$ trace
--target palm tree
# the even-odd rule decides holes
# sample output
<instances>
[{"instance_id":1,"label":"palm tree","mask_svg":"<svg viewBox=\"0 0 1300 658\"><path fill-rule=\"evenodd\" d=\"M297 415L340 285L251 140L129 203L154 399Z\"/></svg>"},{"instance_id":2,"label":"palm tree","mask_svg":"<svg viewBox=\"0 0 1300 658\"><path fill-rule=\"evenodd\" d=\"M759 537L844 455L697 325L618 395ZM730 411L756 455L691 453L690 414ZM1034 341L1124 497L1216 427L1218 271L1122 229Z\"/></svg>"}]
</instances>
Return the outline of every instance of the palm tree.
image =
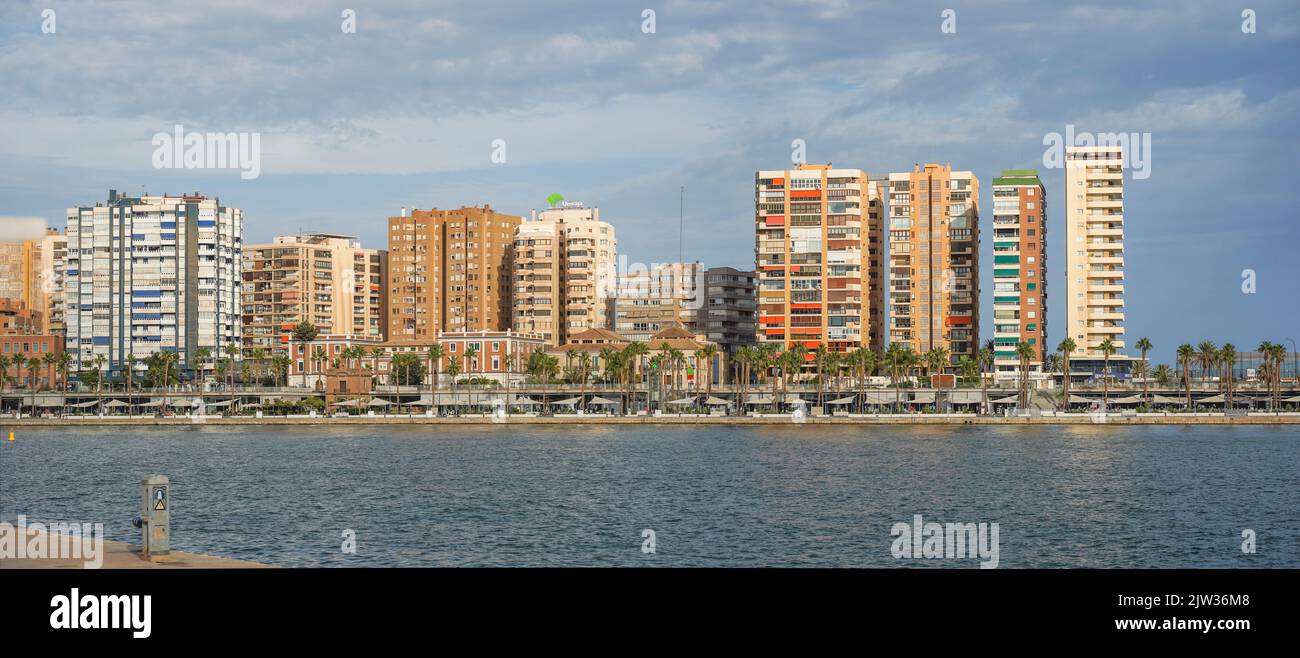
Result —
<instances>
[{"instance_id":1,"label":"palm tree","mask_svg":"<svg viewBox=\"0 0 1300 658\"><path fill-rule=\"evenodd\" d=\"M450 359L447 368L447 373L451 379L451 388L454 403L456 385L456 379L462 370L459 359Z\"/></svg>"},{"instance_id":2,"label":"palm tree","mask_svg":"<svg viewBox=\"0 0 1300 658\"><path fill-rule=\"evenodd\" d=\"M1071 376L1070 378L1070 359L1072 352L1077 349L1077 345L1073 338L1067 337L1059 343L1057 349L1062 353L1063 369L1063 386L1061 408L1062 411L1068 410L1069 405Z\"/></svg>"},{"instance_id":3,"label":"palm tree","mask_svg":"<svg viewBox=\"0 0 1300 658\"><path fill-rule=\"evenodd\" d=\"M958 358L957 368L963 380L967 380L975 378L979 376L979 365L977 361L969 356L964 355Z\"/></svg>"},{"instance_id":4,"label":"palm tree","mask_svg":"<svg viewBox=\"0 0 1300 658\"><path fill-rule=\"evenodd\" d=\"M44 365L40 357L32 356L25 362L28 370L28 381L31 392L32 406L32 415L36 416L36 395L39 387L38 370Z\"/></svg>"},{"instance_id":5,"label":"palm tree","mask_svg":"<svg viewBox=\"0 0 1300 658\"><path fill-rule=\"evenodd\" d=\"M623 348L623 353L627 359L629 388L630 390L638 374L638 367L642 360L649 350L648 345L639 341L633 341ZM647 381L646 404L645 410L649 411L649 402L648 381ZM635 395L633 394L630 404L634 402Z\"/></svg>"},{"instance_id":6,"label":"palm tree","mask_svg":"<svg viewBox=\"0 0 1300 658\"><path fill-rule=\"evenodd\" d=\"M1049 375L1051 374L1060 372L1061 368L1061 355L1053 352L1046 355L1045 364L1044 364Z\"/></svg>"},{"instance_id":7,"label":"palm tree","mask_svg":"<svg viewBox=\"0 0 1300 658\"><path fill-rule=\"evenodd\" d=\"M1098 345L1098 350L1102 352L1104 361L1103 372L1103 409L1108 408L1108 387L1110 375L1109 370L1109 357L1117 350L1111 338L1107 337Z\"/></svg>"},{"instance_id":8,"label":"palm tree","mask_svg":"<svg viewBox=\"0 0 1300 658\"><path fill-rule=\"evenodd\" d=\"M1255 350L1262 356L1260 368L1259 378L1266 383L1266 391L1268 396L1270 410L1273 408L1273 381L1272 370L1273 344L1269 341L1262 341Z\"/></svg>"},{"instance_id":9,"label":"palm tree","mask_svg":"<svg viewBox=\"0 0 1300 658\"><path fill-rule=\"evenodd\" d=\"M590 353L586 352L582 352L577 359L578 363L577 368L580 380L580 399L582 406L582 410L585 414L588 409L586 397L586 389L588 380L592 366L592 361Z\"/></svg>"},{"instance_id":10,"label":"palm tree","mask_svg":"<svg viewBox=\"0 0 1300 658\"><path fill-rule=\"evenodd\" d=\"M1276 385L1275 390L1276 406L1280 409L1282 401L1281 398L1282 372L1287 354L1285 346L1279 343L1272 346L1273 357L1277 365L1275 369L1275 375Z\"/></svg>"},{"instance_id":11,"label":"palm tree","mask_svg":"<svg viewBox=\"0 0 1300 658\"><path fill-rule=\"evenodd\" d=\"M901 379L905 374L909 373L918 361L917 357L910 346L905 346L899 343L891 343L886 352L886 361L896 392L895 413L900 413L901 403Z\"/></svg>"},{"instance_id":12,"label":"palm tree","mask_svg":"<svg viewBox=\"0 0 1300 658\"><path fill-rule=\"evenodd\" d=\"M98 400L98 406L99 412L102 416L103 411L102 384L104 377L103 369L107 359L101 354L96 354L93 360L96 372L96 393Z\"/></svg>"},{"instance_id":13,"label":"palm tree","mask_svg":"<svg viewBox=\"0 0 1300 658\"><path fill-rule=\"evenodd\" d=\"M12 360L6 356L0 355L0 394L3 394L7 388L9 377L9 369L13 364Z\"/></svg>"},{"instance_id":14,"label":"palm tree","mask_svg":"<svg viewBox=\"0 0 1300 658\"><path fill-rule=\"evenodd\" d=\"M1218 361L1216 344L1211 341L1203 341L1197 345L1197 359L1201 367L1203 385L1208 383L1209 376L1211 367Z\"/></svg>"},{"instance_id":15,"label":"palm tree","mask_svg":"<svg viewBox=\"0 0 1300 658\"><path fill-rule=\"evenodd\" d=\"M61 413L66 414L68 379L72 358L71 354L65 351L58 354L56 358L56 365L61 376Z\"/></svg>"},{"instance_id":16,"label":"palm tree","mask_svg":"<svg viewBox=\"0 0 1300 658\"><path fill-rule=\"evenodd\" d=\"M199 387L205 378L205 365L212 355L212 350L207 347L201 347L195 350L194 360L197 367L198 372L195 383Z\"/></svg>"},{"instance_id":17,"label":"palm tree","mask_svg":"<svg viewBox=\"0 0 1300 658\"><path fill-rule=\"evenodd\" d=\"M547 415L550 415L550 403L547 388L551 377L559 373L559 360L557 356L545 355L541 358L540 369L543 385L543 394L545 402L544 410Z\"/></svg>"},{"instance_id":18,"label":"palm tree","mask_svg":"<svg viewBox=\"0 0 1300 658\"><path fill-rule=\"evenodd\" d=\"M1173 377L1172 370L1167 364L1160 364L1154 369L1153 376L1154 378L1159 385L1163 387L1167 386Z\"/></svg>"},{"instance_id":19,"label":"palm tree","mask_svg":"<svg viewBox=\"0 0 1300 658\"><path fill-rule=\"evenodd\" d=\"M284 387L288 387L288 377L291 370L292 360L286 355L281 354L272 357L269 369L275 380L278 387L282 379Z\"/></svg>"},{"instance_id":20,"label":"palm tree","mask_svg":"<svg viewBox=\"0 0 1300 658\"><path fill-rule=\"evenodd\" d=\"M469 383L471 399L471 406L473 406L473 388L475 380L474 373L475 369L474 365L478 362L479 350L476 345L467 343L467 348L462 355L465 360L465 372L470 375Z\"/></svg>"},{"instance_id":21,"label":"palm tree","mask_svg":"<svg viewBox=\"0 0 1300 658\"><path fill-rule=\"evenodd\" d=\"M428 348L427 357L431 379L431 403L435 408L436 413L436 392L438 380L438 375L445 352L441 344L435 342ZM509 374L507 374L507 386L509 383Z\"/></svg>"},{"instance_id":22,"label":"palm tree","mask_svg":"<svg viewBox=\"0 0 1300 658\"><path fill-rule=\"evenodd\" d=\"M1218 354L1222 367L1221 373L1226 387L1226 396L1227 404L1225 409L1233 409L1233 389L1234 367L1237 356L1237 352L1235 346L1231 343L1226 343L1219 349Z\"/></svg>"},{"instance_id":23,"label":"palm tree","mask_svg":"<svg viewBox=\"0 0 1300 658\"><path fill-rule=\"evenodd\" d=\"M714 361L719 352L716 344L712 343L706 343L696 352L697 364L697 369L705 379L706 391L706 406L708 398L712 396L712 381Z\"/></svg>"},{"instance_id":24,"label":"palm tree","mask_svg":"<svg viewBox=\"0 0 1300 658\"><path fill-rule=\"evenodd\" d=\"M254 376L258 389L262 386L265 374L269 374L269 368L267 368L266 360L267 352L264 348L259 347L251 350L250 355L253 365ZM238 356L238 347L235 351L235 356ZM306 362L306 358L304 353L304 365Z\"/></svg>"},{"instance_id":25,"label":"palm tree","mask_svg":"<svg viewBox=\"0 0 1300 658\"><path fill-rule=\"evenodd\" d=\"M943 370L949 363L950 358L947 350L942 347L935 347L928 351L923 358L926 368L927 375L942 374ZM939 403L938 392L936 389L935 411L939 412Z\"/></svg>"},{"instance_id":26,"label":"palm tree","mask_svg":"<svg viewBox=\"0 0 1300 658\"><path fill-rule=\"evenodd\" d=\"M55 374L54 367L58 360L58 356L52 352L46 352L41 359L46 371L48 383L51 389L59 383Z\"/></svg>"},{"instance_id":27,"label":"palm tree","mask_svg":"<svg viewBox=\"0 0 1300 658\"><path fill-rule=\"evenodd\" d=\"M1140 370L1143 376L1143 390L1142 394L1144 402L1148 399L1148 389L1147 364L1148 366L1147 358L1148 352L1153 348L1152 344L1148 338L1142 337L1135 343L1135 347L1140 350L1141 356L1141 361Z\"/></svg>"},{"instance_id":28,"label":"palm tree","mask_svg":"<svg viewBox=\"0 0 1300 658\"><path fill-rule=\"evenodd\" d=\"M1016 348L1016 352L1019 359L1019 378L1020 398L1019 407L1022 409L1028 409L1029 405L1029 370L1032 359L1036 356L1036 352L1033 346L1025 341L1021 341Z\"/></svg>"},{"instance_id":29,"label":"palm tree","mask_svg":"<svg viewBox=\"0 0 1300 658\"><path fill-rule=\"evenodd\" d=\"M300 352L305 366L308 359L308 345L314 341L318 335L318 330L311 322L304 320L295 326L292 332L292 340L300 345ZM307 370L304 366L302 384L305 389L307 386Z\"/></svg>"},{"instance_id":30,"label":"palm tree","mask_svg":"<svg viewBox=\"0 0 1300 658\"><path fill-rule=\"evenodd\" d=\"M133 397L132 390L134 371L138 358L133 353L126 356L123 364L125 369L128 404L127 410L128 416L133 416Z\"/></svg>"},{"instance_id":31,"label":"palm tree","mask_svg":"<svg viewBox=\"0 0 1300 658\"><path fill-rule=\"evenodd\" d=\"M228 379L230 388L233 389L234 375L234 370L233 365L240 354L240 347L232 343L227 345L222 349L229 362L225 368Z\"/></svg>"},{"instance_id":32,"label":"palm tree","mask_svg":"<svg viewBox=\"0 0 1300 658\"><path fill-rule=\"evenodd\" d=\"M824 381L829 363L830 350L824 342L819 344L813 351L814 359L818 382L818 407L824 406Z\"/></svg>"},{"instance_id":33,"label":"palm tree","mask_svg":"<svg viewBox=\"0 0 1300 658\"><path fill-rule=\"evenodd\" d=\"M316 387L321 388L321 372L325 363L328 359L328 354L323 346L314 346L311 351L311 362L315 369L317 376ZM400 386L399 388L399 399L400 397Z\"/></svg>"},{"instance_id":34,"label":"palm tree","mask_svg":"<svg viewBox=\"0 0 1300 658\"><path fill-rule=\"evenodd\" d=\"M987 388L988 379L983 375L986 371L991 374L993 371L996 355L990 341L985 347L981 348L978 354L978 361L981 373L982 413L989 413L990 407L988 399Z\"/></svg>"},{"instance_id":35,"label":"palm tree","mask_svg":"<svg viewBox=\"0 0 1300 658\"><path fill-rule=\"evenodd\" d=\"M163 403L161 409L164 418L169 407L168 400L168 393L172 368L179 360L178 352L170 351L159 352L158 355L163 366Z\"/></svg>"},{"instance_id":36,"label":"palm tree","mask_svg":"<svg viewBox=\"0 0 1300 658\"><path fill-rule=\"evenodd\" d=\"M1190 386L1191 382L1191 365L1196 357L1196 350L1189 344L1183 344L1178 347L1176 353L1178 362L1183 371L1183 376L1186 392L1186 408L1189 413L1192 407L1192 402Z\"/></svg>"}]
</instances>

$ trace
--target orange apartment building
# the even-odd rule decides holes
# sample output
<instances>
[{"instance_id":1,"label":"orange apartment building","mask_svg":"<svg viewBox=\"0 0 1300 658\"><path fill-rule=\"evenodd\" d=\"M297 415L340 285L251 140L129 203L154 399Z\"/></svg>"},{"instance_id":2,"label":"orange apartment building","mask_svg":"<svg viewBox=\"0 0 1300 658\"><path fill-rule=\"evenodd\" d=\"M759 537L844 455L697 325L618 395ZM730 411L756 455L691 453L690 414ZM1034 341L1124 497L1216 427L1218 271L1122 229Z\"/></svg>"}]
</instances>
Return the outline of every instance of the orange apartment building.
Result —
<instances>
[{"instance_id":1,"label":"orange apartment building","mask_svg":"<svg viewBox=\"0 0 1300 658\"><path fill-rule=\"evenodd\" d=\"M511 327L512 272L511 265L515 229L522 222L520 217L500 213L485 205L451 210L402 210L401 216L389 218L388 232L390 265L388 279L389 308L387 339L395 343L430 343L444 332L483 331L504 331Z\"/></svg>"},{"instance_id":2,"label":"orange apartment building","mask_svg":"<svg viewBox=\"0 0 1300 658\"><path fill-rule=\"evenodd\" d=\"M979 312L978 225L979 181L970 171L953 171L950 165L927 164L916 166L912 172L889 174L889 279L890 343L901 343L921 355L937 347L946 350L953 365L963 356L974 358L979 348Z\"/></svg>"},{"instance_id":3,"label":"orange apartment building","mask_svg":"<svg viewBox=\"0 0 1300 658\"><path fill-rule=\"evenodd\" d=\"M757 344L777 343L783 349L801 342L811 350L824 343L832 350L843 352L862 347L883 351L884 291L882 239L883 215L882 195L879 185L860 169L842 169L827 165L801 165L793 169L756 172L755 220L758 311Z\"/></svg>"}]
</instances>

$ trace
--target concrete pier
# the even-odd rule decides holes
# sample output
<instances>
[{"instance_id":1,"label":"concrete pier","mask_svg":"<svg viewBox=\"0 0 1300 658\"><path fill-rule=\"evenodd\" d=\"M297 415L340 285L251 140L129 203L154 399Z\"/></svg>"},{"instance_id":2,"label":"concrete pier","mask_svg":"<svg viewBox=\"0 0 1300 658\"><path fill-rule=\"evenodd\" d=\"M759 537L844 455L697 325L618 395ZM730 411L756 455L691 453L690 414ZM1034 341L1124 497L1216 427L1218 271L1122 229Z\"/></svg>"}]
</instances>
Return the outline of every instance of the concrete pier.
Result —
<instances>
[{"instance_id":1,"label":"concrete pier","mask_svg":"<svg viewBox=\"0 0 1300 658\"><path fill-rule=\"evenodd\" d=\"M156 556L148 560L140 555L139 546L111 540L104 540L101 569L174 569L178 568L231 569L270 568L274 566L255 562L197 554L175 551L165 556ZM47 558L0 558L0 569L84 569L85 560L71 557ZM25 535L20 535L20 539L25 540L35 535L36 531L26 528L19 528ZM47 542L67 541L46 533ZM81 539L84 547L90 540ZM83 548L81 555L87 554ZM73 536L72 541L79 541Z\"/></svg>"}]
</instances>

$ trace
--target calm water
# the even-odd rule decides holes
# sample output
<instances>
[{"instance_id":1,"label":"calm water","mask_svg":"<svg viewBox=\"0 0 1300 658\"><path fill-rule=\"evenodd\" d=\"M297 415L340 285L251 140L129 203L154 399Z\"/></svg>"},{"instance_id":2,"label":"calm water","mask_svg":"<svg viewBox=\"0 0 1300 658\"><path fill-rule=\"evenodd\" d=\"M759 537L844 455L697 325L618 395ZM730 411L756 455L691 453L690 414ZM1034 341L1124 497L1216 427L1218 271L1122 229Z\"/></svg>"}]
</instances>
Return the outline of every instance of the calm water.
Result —
<instances>
[{"instance_id":1,"label":"calm water","mask_svg":"<svg viewBox=\"0 0 1300 658\"><path fill-rule=\"evenodd\" d=\"M103 522L109 539L137 540L130 522L139 504L137 481L149 473L171 476L173 548L293 566L568 566L572 565L787 566L975 566L975 561L894 560L890 527L921 513L928 522L999 522L1001 567L1300 567L1300 433L1295 428L1063 427L828 428L808 426L760 428L585 427L373 428L316 426L298 429L187 428L183 429L19 430L17 442L0 444L0 517L12 523L20 512L34 521ZM1240 549L1242 528L1257 531L1258 553L1245 556ZM349 528L357 534L357 555L341 553L342 531ZM656 530L656 554L642 554L641 530Z\"/></svg>"}]
</instances>

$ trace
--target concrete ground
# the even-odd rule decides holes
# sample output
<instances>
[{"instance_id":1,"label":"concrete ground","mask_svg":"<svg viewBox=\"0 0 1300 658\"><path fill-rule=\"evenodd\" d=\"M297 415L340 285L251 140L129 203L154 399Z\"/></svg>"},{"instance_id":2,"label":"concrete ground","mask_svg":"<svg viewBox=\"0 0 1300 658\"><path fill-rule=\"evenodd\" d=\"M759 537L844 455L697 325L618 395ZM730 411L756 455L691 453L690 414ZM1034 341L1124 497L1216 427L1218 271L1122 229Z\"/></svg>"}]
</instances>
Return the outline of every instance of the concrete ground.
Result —
<instances>
[{"instance_id":1,"label":"concrete ground","mask_svg":"<svg viewBox=\"0 0 1300 658\"><path fill-rule=\"evenodd\" d=\"M102 563L100 568L109 569L193 568L214 569L236 568L240 569L267 568L273 566L254 562L175 551L165 556L156 556L151 559L144 559L138 552L139 547L118 541L104 540ZM83 569L86 562L83 558L10 558L0 557L0 569ZM26 528L17 528L21 539L25 535L28 541L36 531ZM48 540L58 541L58 539L46 536Z\"/></svg>"}]
</instances>

